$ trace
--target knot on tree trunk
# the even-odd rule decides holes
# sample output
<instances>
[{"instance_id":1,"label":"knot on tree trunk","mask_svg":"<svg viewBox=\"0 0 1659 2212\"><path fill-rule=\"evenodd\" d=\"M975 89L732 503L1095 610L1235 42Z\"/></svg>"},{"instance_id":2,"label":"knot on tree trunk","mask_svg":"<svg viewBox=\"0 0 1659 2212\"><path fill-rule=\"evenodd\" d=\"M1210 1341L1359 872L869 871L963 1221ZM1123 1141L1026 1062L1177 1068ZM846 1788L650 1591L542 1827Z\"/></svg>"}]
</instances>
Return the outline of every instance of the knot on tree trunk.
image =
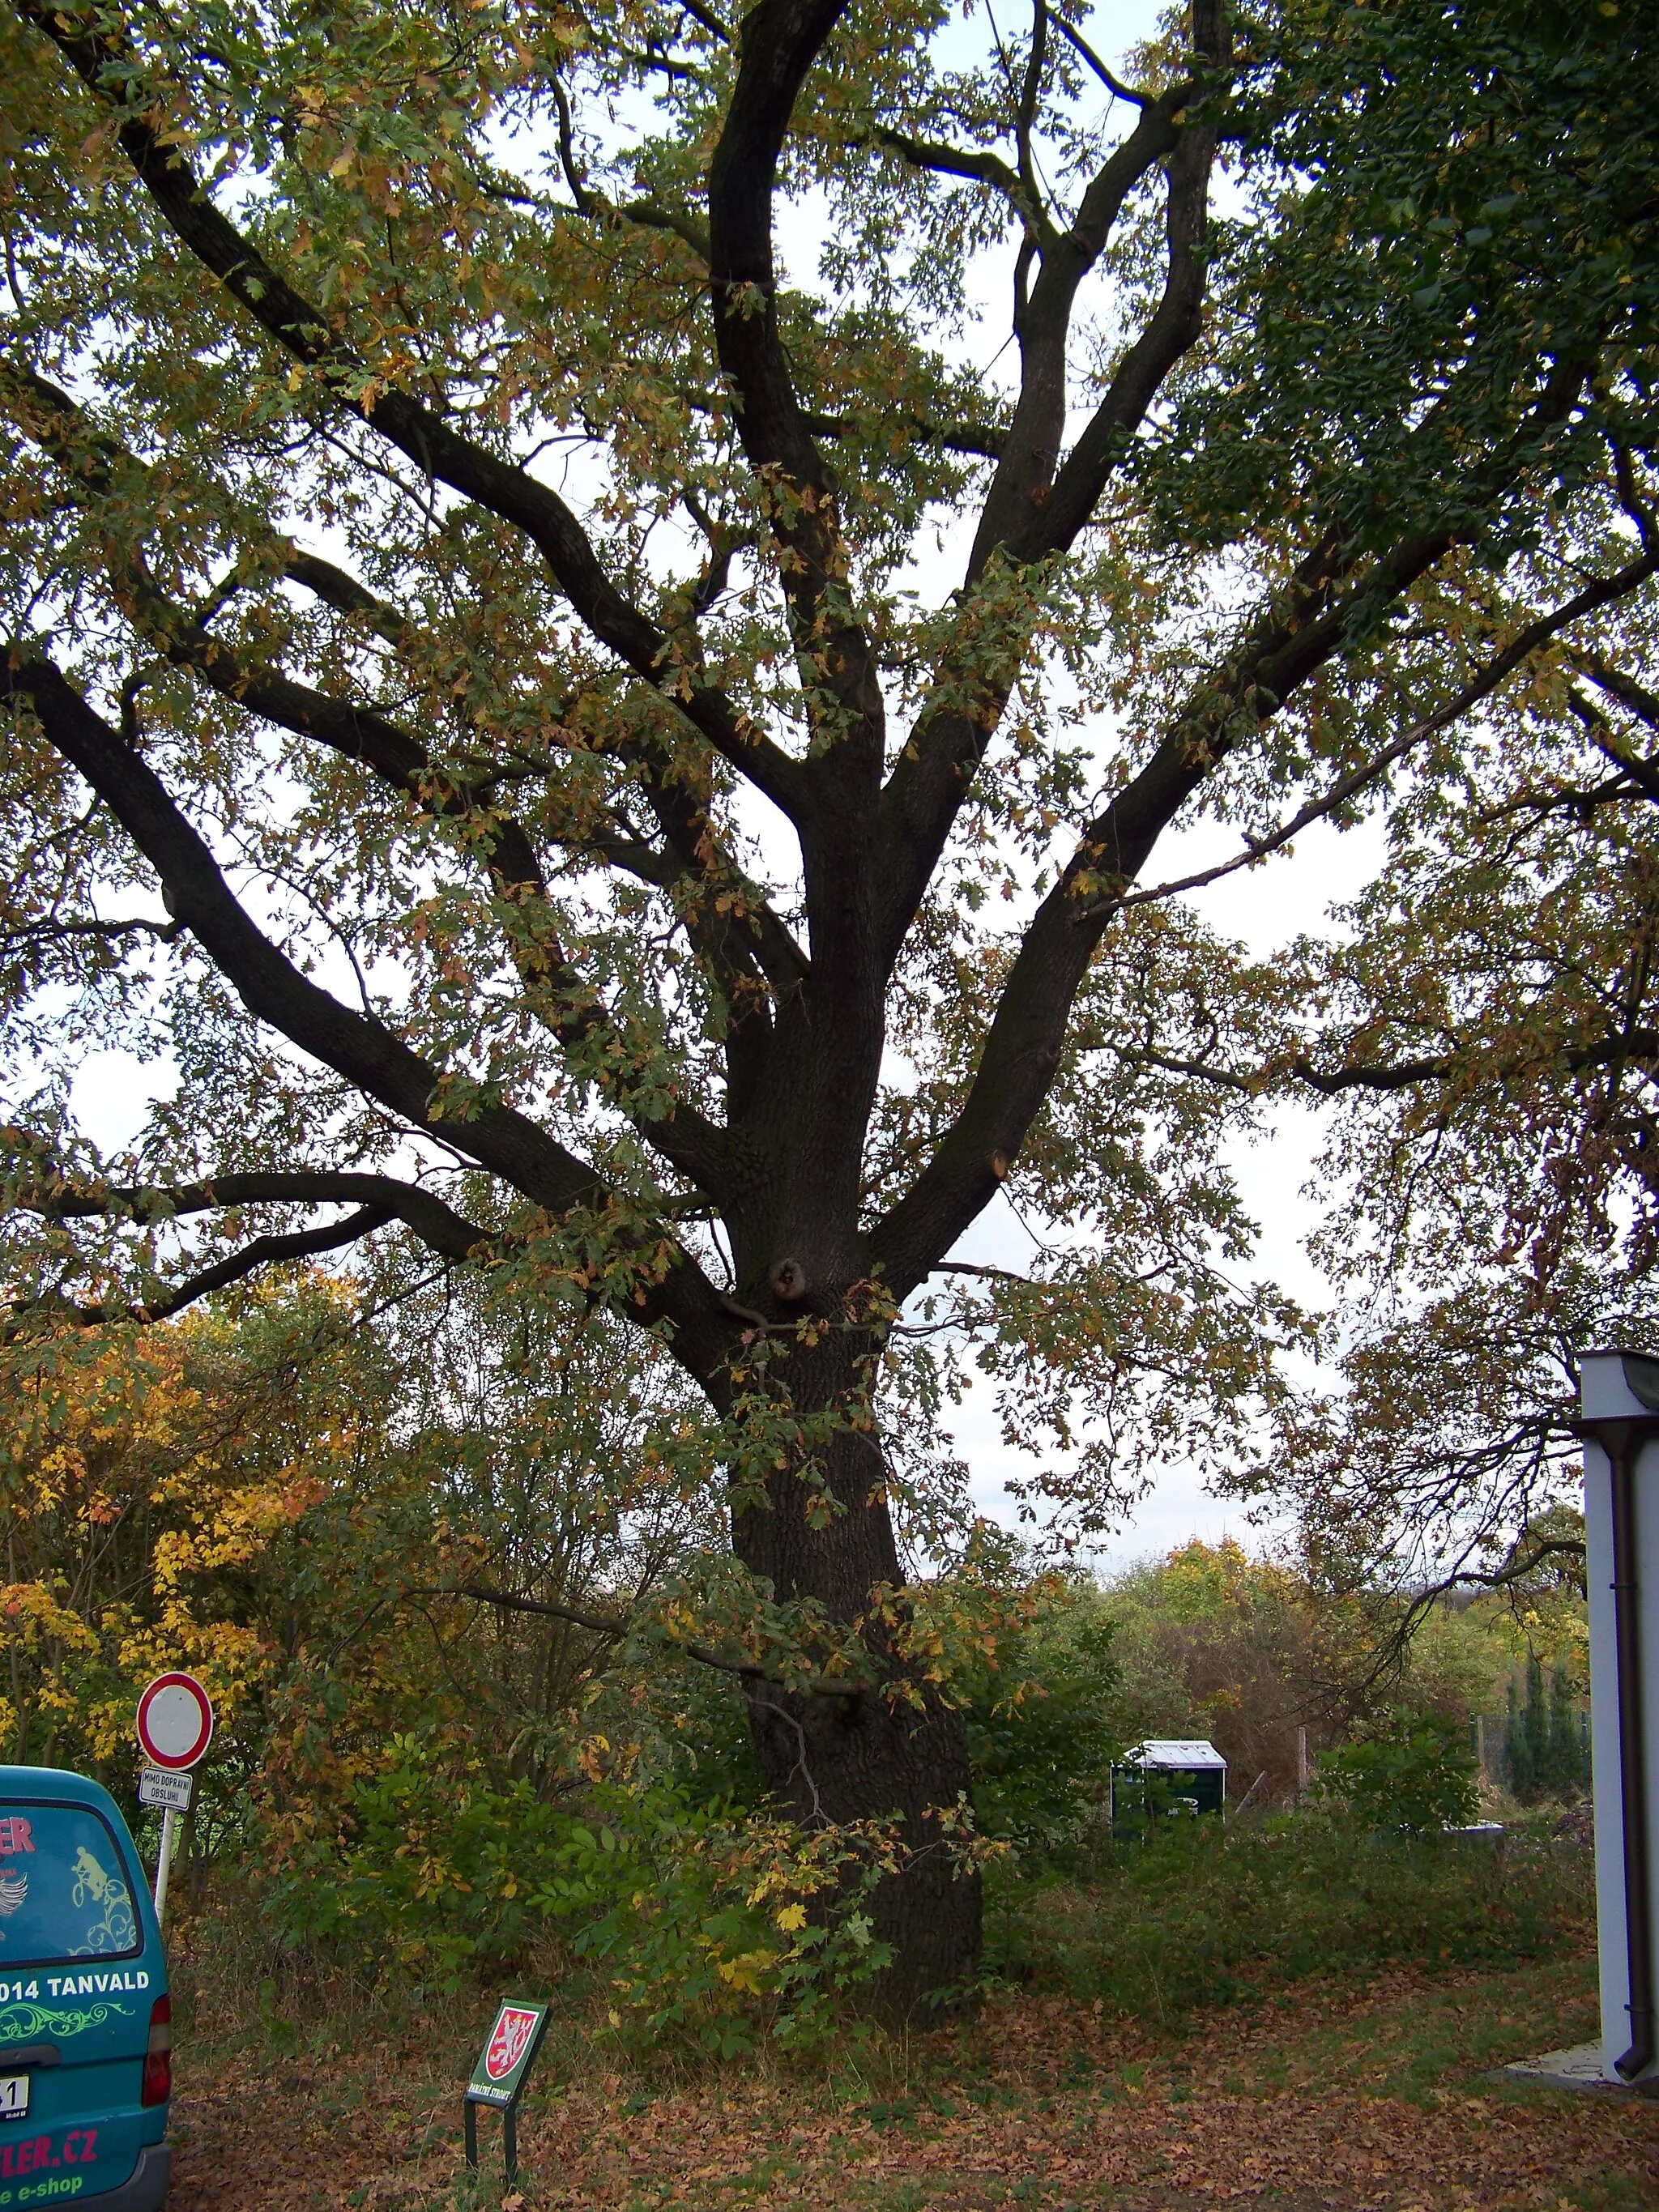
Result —
<instances>
[{"instance_id":1,"label":"knot on tree trunk","mask_svg":"<svg viewBox=\"0 0 1659 2212\"><path fill-rule=\"evenodd\" d=\"M806 1270L797 1259L787 1256L779 1260L771 1269L769 1279L773 1294L782 1303L796 1304L805 1297L808 1285Z\"/></svg>"}]
</instances>

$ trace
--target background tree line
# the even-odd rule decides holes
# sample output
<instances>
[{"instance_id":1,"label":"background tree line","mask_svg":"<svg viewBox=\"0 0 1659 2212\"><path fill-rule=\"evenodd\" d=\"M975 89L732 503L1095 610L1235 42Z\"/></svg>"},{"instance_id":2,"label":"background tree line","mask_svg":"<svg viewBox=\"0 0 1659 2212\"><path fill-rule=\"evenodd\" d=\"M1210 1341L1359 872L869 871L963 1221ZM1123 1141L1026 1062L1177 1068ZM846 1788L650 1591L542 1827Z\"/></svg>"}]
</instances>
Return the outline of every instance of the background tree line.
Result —
<instances>
[{"instance_id":1,"label":"background tree line","mask_svg":"<svg viewBox=\"0 0 1659 2212\"><path fill-rule=\"evenodd\" d=\"M637 1472L661 1410L619 1336L599 1397L568 1387L602 1352L523 1342L521 1312L417 1300L368 1321L331 1278L314 1274L166 1325L13 1344L8 1354L3 1465L10 1553L0 1612L7 1666L0 1716L9 1759L82 1765L128 1796L137 1768L130 1722L136 1687L161 1664L189 1663L211 1685L222 1720L186 1841L183 1892L196 1911L221 1912L234 1895L272 1944L440 1980L562 1936L607 1958L647 2019L659 2024L768 2003L804 2033L880 1958L864 1898L891 1838L801 1831L780 1815L753 1752L739 1685L672 1641L677 1607L711 1608L726 1553L693 1510L653 1516ZM1455 1747L1530 1653L1551 1658L1574 1693L1582 1680L1583 1605L1569 1579L1538 1583L1522 1606L1494 1596L1438 1605L1401 1647L1399 1601L1384 1580L1366 1596L1321 1583L1307 1565L1197 1544L1106 1580L1043 1568L1010 1538L981 1526L956 1558L937 1561L939 1679L964 1719L974 1818L1000 1896L1009 1879L1082 1869L1105 1844L1113 1765L1145 1735L1210 1735L1260 1818L1296 1801L1299 1729L1316 1748L1389 1741L1429 1720ZM1537 1719L1553 1744L1534 1655L1516 1740ZM1575 1795L1583 1776L1528 1769L1516 1785ZM658 1640L629 1631L650 1600L667 1625ZM615 1492L608 1536L590 1510L599 1481Z\"/></svg>"}]
</instances>

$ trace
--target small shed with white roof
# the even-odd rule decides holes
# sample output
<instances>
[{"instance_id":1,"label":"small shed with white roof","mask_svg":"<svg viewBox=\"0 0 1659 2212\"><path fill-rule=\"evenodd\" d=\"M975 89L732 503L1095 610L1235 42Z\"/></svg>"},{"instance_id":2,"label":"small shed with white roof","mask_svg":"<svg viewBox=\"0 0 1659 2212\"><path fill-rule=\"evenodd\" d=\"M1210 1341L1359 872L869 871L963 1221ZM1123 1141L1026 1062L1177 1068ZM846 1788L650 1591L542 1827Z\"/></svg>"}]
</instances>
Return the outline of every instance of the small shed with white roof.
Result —
<instances>
[{"instance_id":1,"label":"small shed with white roof","mask_svg":"<svg viewBox=\"0 0 1659 2212\"><path fill-rule=\"evenodd\" d=\"M1172 1801L1170 1810L1196 1814L1224 1813L1227 1761L1207 1740L1156 1739L1144 1741L1127 1753L1113 1777L1113 1812L1117 1816L1121 1782L1128 1782L1136 1809L1147 1808L1147 1783L1156 1780L1164 1785L1157 1795Z\"/></svg>"}]
</instances>

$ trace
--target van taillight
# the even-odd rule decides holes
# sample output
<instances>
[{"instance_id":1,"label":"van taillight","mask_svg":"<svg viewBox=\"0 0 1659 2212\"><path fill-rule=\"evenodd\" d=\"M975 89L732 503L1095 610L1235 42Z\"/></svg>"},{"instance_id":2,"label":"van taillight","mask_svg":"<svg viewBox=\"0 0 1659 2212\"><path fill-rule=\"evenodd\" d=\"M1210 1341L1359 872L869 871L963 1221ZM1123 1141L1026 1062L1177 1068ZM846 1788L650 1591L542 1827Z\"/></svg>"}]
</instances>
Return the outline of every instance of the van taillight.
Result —
<instances>
[{"instance_id":1,"label":"van taillight","mask_svg":"<svg viewBox=\"0 0 1659 2212\"><path fill-rule=\"evenodd\" d=\"M169 1997L164 1995L155 2002L150 2014L147 2050L143 2063L141 2097L141 2106L152 2106L167 2102L171 2090L171 2008Z\"/></svg>"}]
</instances>

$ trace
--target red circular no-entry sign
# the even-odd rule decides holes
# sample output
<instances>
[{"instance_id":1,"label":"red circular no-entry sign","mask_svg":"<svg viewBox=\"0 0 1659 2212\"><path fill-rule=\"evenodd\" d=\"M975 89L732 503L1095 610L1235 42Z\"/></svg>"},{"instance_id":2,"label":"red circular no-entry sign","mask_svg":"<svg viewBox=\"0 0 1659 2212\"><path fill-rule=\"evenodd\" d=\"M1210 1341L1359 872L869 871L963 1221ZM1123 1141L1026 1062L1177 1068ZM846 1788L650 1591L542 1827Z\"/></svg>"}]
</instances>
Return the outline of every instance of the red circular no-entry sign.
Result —
<instances>
[{"instance_id":1,"label":"red circular no-entry sign","mask_svg":"<svg viewBox=\"0 0 1659 2212\"><path fill-rule=\"evenodd\" d=\"M203 1686L189 1674L171 1671L158 1677L148 1685L137 1704L136 1729L138 1742L146 1757L155 1765L176 1772L191 1768L204 1756L211 1740L215 1724L211 1703Z\"/></svg>"}]
</instances>

